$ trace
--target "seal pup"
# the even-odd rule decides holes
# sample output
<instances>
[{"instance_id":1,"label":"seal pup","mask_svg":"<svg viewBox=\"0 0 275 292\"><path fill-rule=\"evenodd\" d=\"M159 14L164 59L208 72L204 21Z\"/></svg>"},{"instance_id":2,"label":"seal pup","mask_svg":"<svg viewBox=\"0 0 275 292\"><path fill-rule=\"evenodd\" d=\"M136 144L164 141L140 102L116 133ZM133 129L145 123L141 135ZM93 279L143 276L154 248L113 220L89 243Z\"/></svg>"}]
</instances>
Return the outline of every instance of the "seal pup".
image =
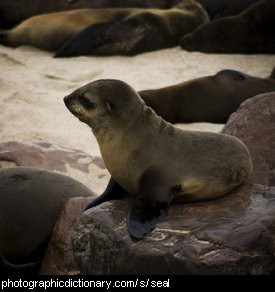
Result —
<instances>
[{"instance_id":1,"label":"seal pup","mask_svg":"<svg viewBox=\"0 0 275 292\"><path fill-rule=\"evenodd\" d=\"M81 183L67 176L57 173L37 168L25 167L18 167L14 168L0 169L0 197L1 201L0 208L0 249L1 269L12 270L16 270L23 273L33 267L39 269L39 263L43 259L54 225L56 219L65 199L80 196L85 197L94 196L94 193Z\"/></svg>"},{"instance_id":2,"label":"seal pup","mask_svg":"<svg viewBox=\"0 0 275 292\"><path fill-rule=\"evenodd\" d=\"M201 26L191 33L185 36L179 41L182 48L188 51L199 51L209 53L275 53L275 28L274 21L275 1L271 0L265 0L251 6L243 12L235 16L219 18Z\"/></svg>"},{"instance_id":3,"label":"seal pup","mask_svg":"<svg viewBox=\"0 0 275 292\"><path fill-rule=\"evenodd\" d=\"M103 159L112 177L104 193L87 207L90 208L108 200L115 199L129 194L137 197L127 217L127 224L130 234L135 238L141 238L153 229L160 220L166 215L169 204L174 200L178 202L194 202L212 199L222 196L247 181L252 172L252 162L247 148L238 138L227 135L215 133L188 131L178 129L158 116L151 108L146 106L144 102L135 90L127 84L118 80L99 80L88 84L76 90L64 98L67 108L81 121L90 126L98 142Z\"/></svg>"},{"instance_id":4,"label":"seal pup","mask_svg":"<svg viewBox=\"0 0 275 292\"><path fill-rule=\"evenodd\" d=\"M200 25L208 21L208 15L199 3L192 0L182 0L180 4L170 9L161 9L123 8L89 9L82 9L52 13L34 16L24 21L12 29L4 31L0 33L0 43L9 46L15 47L23 45L30 45L45 50L57 52L56 57L73 56L84 54L134 54L142 52L174 46L178 45L179 39L186 34L191 32Z\"/></svg>"},{"instance_id":5,"label":"seal pup","mask_svg":"<svg viewBox=\"0 0 275 292\"><path fill-rule=\"evenodd\" d=\"M227 69L219 72L212 76L208 76L195 79L159 89L139 91L141 97L145 102L149 106L159 115L167 121L171 123L211 122L212 123L226 123L230 115L237 110L241 103L247 99L261 93L275 91L275 80L267 78L259 78L248 75L242 72Z\"/></svg>"}]
</instances>

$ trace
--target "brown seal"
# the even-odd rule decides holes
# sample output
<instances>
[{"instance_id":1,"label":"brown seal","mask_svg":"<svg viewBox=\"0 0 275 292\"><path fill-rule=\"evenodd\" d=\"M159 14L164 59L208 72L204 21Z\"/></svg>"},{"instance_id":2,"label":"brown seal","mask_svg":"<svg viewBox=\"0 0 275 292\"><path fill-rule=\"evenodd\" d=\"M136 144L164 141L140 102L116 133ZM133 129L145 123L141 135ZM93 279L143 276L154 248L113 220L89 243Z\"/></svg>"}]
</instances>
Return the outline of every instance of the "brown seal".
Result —
<instances>
[{"instance_id":1,"label":"brown seal","mask_svg":"<svg viewBox=\"0 0 275 292\"><path fill-rule=\"evenodd\" d=\"M78 89L63 99L70 111L83 122L90 126L98 142L103 159L112 177L106 190L103 194L88 206L89 208L108 200L118 198L128 193L137 197L129 213L127 221L128 229L131 235L136 238L141 238L152 229L166 215L169 204L174 200L181 202L194 202L212 199L225 195L248 179L252 171L252 163L247 147L236 137L222 134L205 132L185 131L178 129L158 116L151 108L147 107L136 91L125 83L117 80L98 80Z\"/></svg>"},{"instance_id":2,"label":"brown seal","mask_svg":"<svg viewBox=\"0 0 275 292\"><path fill-rule=\"evenodd\" d=\"M168 8L180 2L180 0L114 0L46 0L18 0L14 1L8 0L0 0L0 27L5 28L10 28L15 25L26 19L35 15L55 12L68 10L72 10L86 8L96 8L119 7L132 7L155 8Z\"/></svg>"},{"instance_id":3,"label":"brown seal","mask_svg":"<svg viewBox=\"0 0 275 292\"><path fill-rule=\"evenodd\" d=\"M275 30L274 21L275 1L271 0L265 0L251 6L243 12L235 16L219 18L201 26L191 33L185 36L180 40L180 44L183 49L190 51L199 51L209 53L275 53Z\"/></svg>"},{"instance_id":4,"label":"brown seal","mask_svg":"<svg viewBox=\"0 0 275 292\"><path fill-rule=\"evenodd\" d=\"M82 9L45 14L32 17L24 21L14 28L10 30L1 32L0 37L0 43L10 46L15 47L22 45L30 45L42 49L52 51L58 51L56 55L58 57L92 54L110 55L115 54L127 54L129 55L178 45L179 39L186 34L190 33L200 25L208 21L208 15L199 3L192 0L185 0L170 9L115 8L105 9Z\"/></svg>"},{"instance_id":5,"label":"brown seal","mask_svg":"<svg viewBox=\"0 0 275 292\"><path fill-rule=\"evenodd\" d=\"M0 208L0 253L1 261L5 268L23 270L42 260L56 219L65 199L73 197L81 197L94 196L94 193L81 183L67 176L57 173L36 168L24 167L18 167L14 168L0 169L0 197L1 201Z\"/></svg>"},{"instance_id":6,"label":"brown seal","mask_svg":"<svg viewBox=\"0 0 275 292\"><path fill-rule=\"evenodd\" d=\"M174 123L204 122L221 123L226 123L230 115L237 110L242 102L258 94L268 92L275 91L275 80L270 78L259 78L248 75L244 73L232 70L223 70L212 76L208 76L199 78L163 88L152 90L146 90L138 92L147 105L151 107L155 112L169 122Z\"/></svg>"}]
</instances>

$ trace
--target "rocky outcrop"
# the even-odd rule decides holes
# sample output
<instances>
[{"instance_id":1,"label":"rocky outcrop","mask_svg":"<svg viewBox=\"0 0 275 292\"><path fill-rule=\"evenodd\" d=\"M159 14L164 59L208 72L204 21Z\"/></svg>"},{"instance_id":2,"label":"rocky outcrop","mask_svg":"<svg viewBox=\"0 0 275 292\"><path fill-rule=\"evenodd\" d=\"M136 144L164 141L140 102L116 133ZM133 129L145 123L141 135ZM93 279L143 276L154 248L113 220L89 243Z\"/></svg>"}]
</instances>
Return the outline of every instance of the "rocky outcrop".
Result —
<instances>
[{"instance_id":1,"label":"rocky outcrop","mask_svg":"<svg viewBox=\"0 0 275 292\"><path fill-rule=\"evenodd\" d=\"M254 165L254 173L249 182L220 199L201 203L170 206L168 215L162 222L158 224L156 229L143 239L135 242L129 235L126 226L126 216L132 199L119 201L107 202L85 212L78 220L73 237L73 246L75 258L81 274L269 274L275 272L275 150L275 94L263 94L246 101L235 114L233 114L225 127L223 133L234 135L246 143L251 153Z\"/></svg>"},{"instance_id":2,"label":"rocky outcrop","mask_svg":"<svg viewBox=\"0 0 275 292\"><path fill-rule=\"evenodd\" d=\"M72 249L71 240L71 236L77 219L84 210L88 203L94 199L92 198L87 198L79 197L75 198L69 199L65 202L54 227L52 236L45 256L40 271L39 275L75 275L80 273L75 263Z\"/></svg>"},{"instance_id":3,"label":"rocky outcrop","mask_svg":"<svg viewBox=\"0 0 275 292\"><path fill-rule=\"evenodd\" d=\"M78 150L61 147L48 143L44 142L32 144L28 144L14 141L0 143L0 169L13 166L21 166L36 167L63 173L81 182L97 193L101 193L108 181L109 175L104 163L101 157L93 156Z\"/></svg>"},{"instance_id":4,"label":"rocky outcrop","mask_svg":"<svg viewBox=\"0 0 275 292\"><path fill-rule=\"evenodd\" d=\"M236 136L242 140L248 147L253 161L254 169L254 173L251 179L251 183L261 184L267 187L270 186L275 186L275 93L269 93L265 94L262 94L246 101L241 105L237 112L232 114L229 120L222 131L224 133Z\"/></svg>"}]
</instances>

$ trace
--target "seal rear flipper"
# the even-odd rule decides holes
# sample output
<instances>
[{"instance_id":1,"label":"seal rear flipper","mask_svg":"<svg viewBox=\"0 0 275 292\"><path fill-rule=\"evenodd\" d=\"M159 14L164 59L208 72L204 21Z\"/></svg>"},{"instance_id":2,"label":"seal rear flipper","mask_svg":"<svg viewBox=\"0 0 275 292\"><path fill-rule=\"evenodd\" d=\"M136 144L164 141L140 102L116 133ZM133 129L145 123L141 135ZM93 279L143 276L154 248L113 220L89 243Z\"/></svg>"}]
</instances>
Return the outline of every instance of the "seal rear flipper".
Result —
<instances>
[{"instance_id":1,"label":"seal rear flipper","mask_svg":"<svg viewBox=\"0 0 275 292\"><path fill-rule=\"evenodd\" d=\"M103 194L98 197L90 203L89 203L85 209L86 210L96 206L102 203L107 201L119 199L128 195L129 195L115 180L111 177L107 186Z\"/></svg>"},{"instance_id":2,"label":"seal rear flipper","mask_svg":"<svg viewBox=\"0 0 275 292\"><path fill-rule=\"evenodd\" d=\"M94 24L87 27L76 34L61 47L54 56L55 58L62 57L71 57L83 55L87 55L91 54L94 49L106 42L105 36L107 31L117 22L105 22L103 23Z\"/></svg>"}]
</instances>

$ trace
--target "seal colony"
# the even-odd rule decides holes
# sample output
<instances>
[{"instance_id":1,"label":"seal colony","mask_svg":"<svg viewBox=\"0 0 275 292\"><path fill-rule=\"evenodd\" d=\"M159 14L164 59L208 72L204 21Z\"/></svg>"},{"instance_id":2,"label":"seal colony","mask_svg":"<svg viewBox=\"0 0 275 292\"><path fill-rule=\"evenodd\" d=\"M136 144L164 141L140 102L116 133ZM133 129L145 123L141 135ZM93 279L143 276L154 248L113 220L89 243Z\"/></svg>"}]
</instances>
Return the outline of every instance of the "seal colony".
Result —
<instances>
[{"instance_id":1,"label":"seal colony","mask_svg":"<svg viewBox=\"0 0 275 292\"><path fill-rule=\"evenodd\" d=\"M206 12L200 4L192 0L183 0L177 5L169 9L116 8L102 9L83 9L45 14L34 16L24 21L14 28L6 31L2 31L0 35L0 43L10 46L15 47L23 45L30 45L42 49L57 52L55 57L65 57L91 54L98 55L105 55L120 54L131 55L148 51L177 46L181 37L191 32L199 26L209 20Z\"/></svg>"},{"instance_id":2,"label":"seal colony","mask_svg":"<svg viewBox=\"0 0 275 292\"><path fill-rule=\"evenodd\" d=\"M90 204L87 208L93 207L103 202L125 196L129 194L136 197L127 217L127 226L130 234L135 238L142 238L155 227L158 222L166 215L169 204L173 201L178 202L195 202L217 198L226 194L238 186L247 181L252 172L252 162L247 148L238 138L227 135L205 132L185 131L178 129L158 116L151 108L147 107L136 91L124 82L117 80L99 80L83 86L64 98L67 108L81 121L90 126L98 142L103 159L112 177L104 193Z\"/></svg>"}]
</instances>

